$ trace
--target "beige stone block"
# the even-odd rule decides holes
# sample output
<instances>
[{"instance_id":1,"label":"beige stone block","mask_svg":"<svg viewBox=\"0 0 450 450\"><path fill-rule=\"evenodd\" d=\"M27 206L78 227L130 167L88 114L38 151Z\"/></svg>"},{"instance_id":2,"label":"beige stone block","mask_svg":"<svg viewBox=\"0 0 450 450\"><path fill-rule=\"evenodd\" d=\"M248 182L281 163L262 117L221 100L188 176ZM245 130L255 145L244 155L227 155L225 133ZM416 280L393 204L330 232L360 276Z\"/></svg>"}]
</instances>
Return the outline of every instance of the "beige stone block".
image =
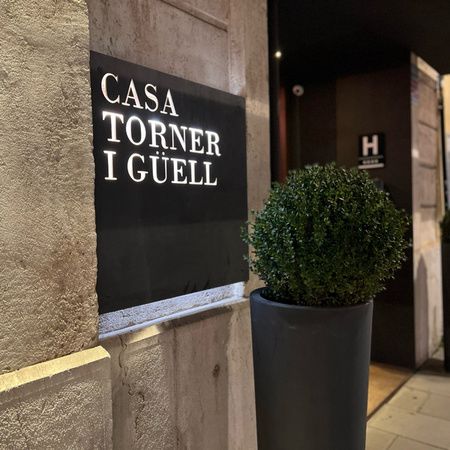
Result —
<instances>
[{"instance_id":1,"label":"beige stone block","mask_svg":"<svg viewBox=\"0 0 450 450\"><path fill-rule=\"evenodd\" d=\"M418 191L418 200L419 204L417 206L420 208L424 208L437 207L437 173L436 168L431 167L423 164L419 161L418 175L416 180L417 184L415 187ZM436 220L436 215L435 211L431 211L433 212L434 220ZM428 214L426 210L424 214ZM422 215L424 212L421 211Z\"/></svg>"},{"instance_id":2,"label":"beige stone block","mask_svg":"<svg viewBox=\"0 0 450 450\"><path fill-rule=\"evenodd\" d=\"M228 402L229 370L227 358L227 346L229 339L229 329L228 325L232 314L226 313L212 318L206 321L196 322L177 329L176 334L177 371L176 376L176 396L179 400L178 405L178 420L179 442L182 448L202 449L219 448L227 449L228 429Z\"/></svg>"},{"instance_id":3,"label":"beige stone block","mask_svg":"<svg viewBox=\"0 0 450 450\"><path fill-rule=\"evenodd\" d=\"M418 139L417 144L419 152L419 158L421 162L433 167L437 169L438 159L438 149L439 141L438 130L427 125L423 123L419 122L417 126Z\"/></svg>"},{"instance_id":4,"label":"beige stone block","mask_svg":"<svg viewBox=\"0 0 450 450\"><path fill-rule=\"evenodd\" d=\"M369 423L366 434L366 446L365 450L385 450L389 449L392 442L396 439L396 435L372 428Z\"/></svg>"},{"instance_id":5,"label":"beige stone block","mask_svg":"<svg viewBox=\"0 0 450 450\"><path fill-rule=\"evenodd\" d=\"M110 363L109 354L101 346L28 367L0 376L0 449L71 449L75 450L106 449L112 448L111 434L112 428Z\"/></svg>"},{"instance_id":6,"label":"beige stone block","mask_svg":"<svg viewBox=\"0 0 450 450\"><path fill-rule=\"evenodd\" d=\"M225 28L228 26L229 12L229 0L217 0L213 1L209 0L161 0L164 2L172 5L178 8L206 21L210 21Z\"/></svg>"},{"instance_id":7,"label":"beige stone block","mask_svg":"<svg viewBox=\"0 0 450 450\"><path fill-rule=\"evenodd\" d=\"M227 350L229 382L228 391L228 426L229 430L228 449L233 450L257 450L255 399L252 344L250 310L248 300L241 307L233 312L229 324L230 338Z\"/></svg>"},{"instance_id":8,"label":"beige stone block","mask_svg":"<svg viewBox=\"0 0 450 450\"><path fill-rule=\"evenodd\" d=\"M114 445L116 449L148 449L167 450L177 448L201 450L251 450L256 449L256 435L252 360L248 303L244 301L233 306L218 308L151 326L138 331L103 341L112 358Z\"/></svg>"},{"instance_id":9,"label":"beige stone block","mask_svg":"<svg viewBox=\"0 0 450 450\"><path fill-rule=\"evenodd\" d=\"M1 257L0 286L0 320L2 327L0 338L0 374L95 345L97 333L97 302L95 290L96 274L94 198L94 169L91 140L91 112L89 70L89 36L87 7L83 1L24 0L5 0L0 3L0 176L0 253Z\"/></svg>"},{"instance_id":10,"label":"beige stone block","mask_svg":"<svg viewBox=\"0 0 450 450\"><path fill-rule=\"evenodd\" d=\"M174 375L174 331L161 332L156 325L139 331L103 341L103 345L111 353L112 363L113 397L113 415L114 427L113 431L114 449L147 449L170 450L176 448L177 437L176 422L176 405Z\"/></svg>"},{"instance_id":11,"label":"beige stone block","mask_svg":"<svg viewBox=\"0 0 450 450\"><path fill-rule=\"evenodd\" d=\"M414 238L414 250L420 253L425 252L440 244L439 240L440 238L438 224L436 217L436 208L432 207L428 208L420 208L416 212L413 217L416 221L413 226L414 228ZM440 261L436 261L437 264Z\"/></svg>"},{"instance_id":12,"label":"beige stone block","mask_svg":"<svg viewBox=\"0 0 450 450\"><path fill-rule=\"evenodd\" d=\"M435 240L434 245L430 245L424 253L427 263L427 268L429 276L427 285L428 289L428 357L431 358L433 354L442 342L443 330L443 310L442 285L441 245L439 240Z\"/></svg>"},{"instance_id":13,"label":"beige stone block","mask_svg":"<svg viewBox=\"0 0 450 450\"><path fill-rule=\"evenodd\" d=\"M270 181L270 157L268 149L270 140L267 126L267 118L263 114L257 115L251 113L247 115L247 174L248 196L248 203L249 211L261 209L264 201L269 193ZM245 293L248 297L252 290L262 286L263 284L255 274L250 273L249 281L246 285ZM253 221L253 215L249 212L249 220Z\"/></svg>"},{"instance_id":14,"label":"beige stone block","mask_svg":"<svg viewBox=\"0 0 450 450\"><path fill-rule=\"evenodd\" d=\"M230 49L230 91L235 94L246 96L247 154L247 169L248 205L249 211L260 209L269 192L270 186L270 144L269 121L268 74L268 60L266 56L268 51L267 32L267 8L266 3L259 0L250 0L243 2L239 0L230 0L230 9L229 45ZM246 297L254 289L262 285L261 281L251 272L245 291Z\"/></svg>"},{"instance_id":15,"label":"beige stone block","mask_svg":"<svg viewBox=\"0 0 450 450\"><path fill-rule=\"evenodd\" d=\"M438 126L438 114L437 91L437 83L431 80L425 75L421 73L418 86L419 93L418 114L419 121L423 122L432 127L437 128Z\"/></svg>"},{"instance_id":16,"label":"beige stone block","mask_svg":"<svg viewBox=\"0 0 450 450\"><path fill-rule=\"evenodd\" d=\"M442 419L431 417L426 415L402 410L386 404L370 421L370 426L374 428L394 434L426 444L446 449L450 448L450 422Z\"/></svg>"},{"instance_id":17,"label":"beige stone block","mask_svg":"<svg viewBox=\"0 0 450 450\"><path fill-rule=\"evenodd\" d=\"M267 14L267 2L259 0L247 0L244 2L237 0L230 0L235 7L239 7L243 16L245 33L246 84L246 96L263 105L265 110L265 116L268 117L268 105L269 101L268 86L269 69L268 66L268 47Z\"/></svg>"},{"instance_id":18,"label":"beige stone block","mask_svg":"<svg viewBox=\"0 0 450 450\"><path fill-rule=\"evenodd\" d=\"M389 401L389 405L412 412L417 412L427 400L429 394L425 392L412 389L405 387L397 392L393 398Z\"/></svg>"},{"instance_id":19,"label":"beige stone block","mask_svg":"<svg viewBox=\"0 0 450 450\"><path fill-rule=\"evenodd\" d=\"M435 450L440 448L426 444L402 437L398 437L395 441L391 447L389 447L389 450Z\"/></svg>"},{"instance_id":20,"label":"beige stone block","mask_svg":"<svg viewBox=\"0 0 450 450\"><path fill-rule=\"evenodd\" d=\"M449 396L434 394L430 394L426 401L420 409L420 413L440 418L450 421L450 398Z\"/></svg>"},{"instance_id":21,"label":"beige stone block","mask_svg":"<svg viewBox=\"0 0 450 450\"><path fill-rule=\"evenodd\" d=\"M228 68L228 48L227 31L199 17L186 12L186 8L181 9L168 2L157 0L149 0L144 2L116 0L101 2L94 0L88 0L90 17L91 49L115 57L216 88L227 91L229 87Z\"/></svg>"}]
</instances>

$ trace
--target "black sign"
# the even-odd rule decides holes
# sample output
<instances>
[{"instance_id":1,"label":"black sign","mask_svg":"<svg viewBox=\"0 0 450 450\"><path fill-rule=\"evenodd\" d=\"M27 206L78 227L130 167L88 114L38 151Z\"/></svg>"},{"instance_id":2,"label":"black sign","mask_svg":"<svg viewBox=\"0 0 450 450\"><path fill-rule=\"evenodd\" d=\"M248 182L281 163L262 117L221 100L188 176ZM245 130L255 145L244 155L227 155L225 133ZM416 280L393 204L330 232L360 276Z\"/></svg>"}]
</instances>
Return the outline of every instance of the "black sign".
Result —
<instances>
[{"instance_id":1,"label":"black sign","mask_svg":"<svg viewBox=\"0 0 450 450\"><path fill-rule=\"evenodd\" d=\"M359 137L359 147L358 168L363 169L383 168L385 164L385 137L383 133L375 133L373 134L363 135Z\"/></svg>"},{"instance_id":2,"label":"black sign","mask_svg":"<svg viewBox=\"0 0 450 450\"><path fill-rule=\"evenodd\" d=\"M248 269L243 257L247 250L240 237L241 228L247 219L245 106L243 98L236 96L108 56L91 52L91 76L93 115L98 272L97 289L100 311L104 313L248 279Z\"/></svg>"}]
</instances>

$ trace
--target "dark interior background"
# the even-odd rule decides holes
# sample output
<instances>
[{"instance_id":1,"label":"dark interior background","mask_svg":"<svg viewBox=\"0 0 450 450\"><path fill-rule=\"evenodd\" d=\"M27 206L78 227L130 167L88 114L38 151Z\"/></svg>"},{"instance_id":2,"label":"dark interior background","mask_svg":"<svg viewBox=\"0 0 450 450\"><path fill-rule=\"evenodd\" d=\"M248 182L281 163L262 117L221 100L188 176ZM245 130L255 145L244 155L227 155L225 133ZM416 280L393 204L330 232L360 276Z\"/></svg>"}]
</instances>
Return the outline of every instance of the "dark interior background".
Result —
<instances>
[{"instance_id":1,"label":"dark interior background","mask_svg":"<svg viewBox=\"0 0 450 450\"><path fill-rule=\"evenodd\" d=\"M411 53L415 53L442 74L450 72L450 52L447 48L450 41L450 4L444 0L389 0L342 0L338 1L314 0L269 1L269 28L271 105L272 173L273 180L283 180L289 170L315 163L323 164L333 161L348 167L357 166L359 135L383 132L386 140L386 167L368 171L382 188L388 191L396 205L412 214L411 135ZM373 360L415 367L414 306L414 277L411 253L408 260L384 292L377 297L375 304L372 354ZM304 87L304 94L298 98L291 90L295 84ZM276 50L283 52L280 59L274 57Z\"/></svg>"}]
</instances>

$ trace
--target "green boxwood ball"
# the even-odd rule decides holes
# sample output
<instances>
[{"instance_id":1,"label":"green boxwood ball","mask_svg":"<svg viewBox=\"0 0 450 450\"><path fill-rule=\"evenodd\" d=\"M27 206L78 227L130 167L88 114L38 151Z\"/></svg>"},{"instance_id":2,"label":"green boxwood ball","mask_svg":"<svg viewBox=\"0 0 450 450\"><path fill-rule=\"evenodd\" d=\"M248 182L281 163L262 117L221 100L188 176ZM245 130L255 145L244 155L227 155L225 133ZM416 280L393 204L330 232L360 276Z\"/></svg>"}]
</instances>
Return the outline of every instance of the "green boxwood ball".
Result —
<instances>
[{"instance_id":1,"label":"green boxwood ball","mask_svg":"<svg viewBox=\"0 0 450 450\"><path fill-rule=\"evenodd\" d=\"M402 264L408 244L405 236L409 222L405 213L395 208L388 194L378 189L363 170L339 168L331 164L324 166L313 166L300 171L291 172L284 184L275 184L262 210L257 212L245 235L245 240L253 249L250 259L250 267L266 284L264 295L272 300L292 304L327 306L349 305L367 302L383 289L386 282Z\"/></svg>"}]
</instances>

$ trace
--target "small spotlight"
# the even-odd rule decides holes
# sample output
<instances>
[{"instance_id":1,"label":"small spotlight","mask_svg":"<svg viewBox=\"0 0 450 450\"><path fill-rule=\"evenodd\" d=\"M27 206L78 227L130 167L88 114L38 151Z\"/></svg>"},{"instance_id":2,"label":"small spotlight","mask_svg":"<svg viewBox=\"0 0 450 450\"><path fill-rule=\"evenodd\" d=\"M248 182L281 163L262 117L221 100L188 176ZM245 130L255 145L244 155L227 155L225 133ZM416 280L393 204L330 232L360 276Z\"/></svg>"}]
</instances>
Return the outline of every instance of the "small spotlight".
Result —
<instances>
[{"instance_id":1,"label":"small spotlight","mask_svg":"<svg viewBox=\"0 0 450 450\"><path fill-rule=\"evenodd\" d=\"M281 59L282 56L282 52L279 50L277 50L274 54L275 58L280 59Z\"/></svg>"}]
</instances>

